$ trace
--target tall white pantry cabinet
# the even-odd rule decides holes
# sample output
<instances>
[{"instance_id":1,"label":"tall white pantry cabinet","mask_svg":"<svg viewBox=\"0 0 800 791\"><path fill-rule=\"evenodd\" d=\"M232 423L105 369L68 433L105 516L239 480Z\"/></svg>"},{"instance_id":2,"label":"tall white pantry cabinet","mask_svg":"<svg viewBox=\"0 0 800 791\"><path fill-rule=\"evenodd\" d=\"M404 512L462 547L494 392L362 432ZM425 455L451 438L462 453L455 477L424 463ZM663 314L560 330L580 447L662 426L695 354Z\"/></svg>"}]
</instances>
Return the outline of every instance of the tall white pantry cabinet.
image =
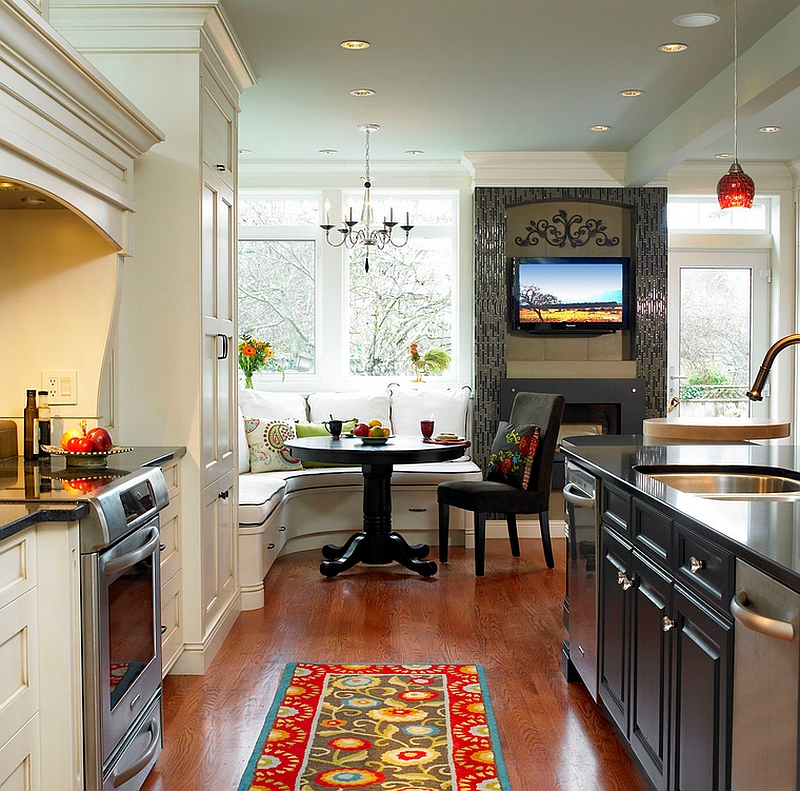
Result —
<instances>
[{"instance_id":1,"label":"tall white pantry cabinet","mask_svg":"<svg viewBox=\"0 0 800 791\"><path fill-rule=\"evenodd\" d=\"M237 96L256 80L221 7L215 1L186 4L170 1L154 4L146 0L55 0L50 7L52 24L162 130L166 139L137 162L133 253L124 266L114 370L115 424L119 440L129 445L186 445L181 472L181 575L179 617L184 649L173 665L173 672L204 673L240 610L237 552L236 444L237 440L236 231Z\"/></svg>"}]
</instances>

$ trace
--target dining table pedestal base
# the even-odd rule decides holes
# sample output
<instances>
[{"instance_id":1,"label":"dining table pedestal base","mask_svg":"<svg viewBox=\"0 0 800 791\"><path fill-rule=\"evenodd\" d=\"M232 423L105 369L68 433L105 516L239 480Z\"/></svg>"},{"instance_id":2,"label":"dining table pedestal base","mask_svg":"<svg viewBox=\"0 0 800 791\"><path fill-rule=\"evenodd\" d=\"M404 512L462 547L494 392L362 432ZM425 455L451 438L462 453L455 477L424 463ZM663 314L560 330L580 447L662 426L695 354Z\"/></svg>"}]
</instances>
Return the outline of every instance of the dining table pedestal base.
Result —
<instances>
[{"instance_id":1,"label":"dining table pedestal base","mask_svg":"<svg viewBox=\"0 0 800 791\"><path fill-rule=\"evenodd\" d=\"M320 565L320 572L327 577L333 577L360 562L373 565L381 565L396 562L424 577L435 575L437 568L436 561L422 559L430 552L427 544L409 545L400 534L392 530L391 513L391 488L392 464L362 464L362 471L364 482L363 505L363 529L349 538L342 547L327 543L321 551L325 558Z\"/></svg>"}]
</instances>

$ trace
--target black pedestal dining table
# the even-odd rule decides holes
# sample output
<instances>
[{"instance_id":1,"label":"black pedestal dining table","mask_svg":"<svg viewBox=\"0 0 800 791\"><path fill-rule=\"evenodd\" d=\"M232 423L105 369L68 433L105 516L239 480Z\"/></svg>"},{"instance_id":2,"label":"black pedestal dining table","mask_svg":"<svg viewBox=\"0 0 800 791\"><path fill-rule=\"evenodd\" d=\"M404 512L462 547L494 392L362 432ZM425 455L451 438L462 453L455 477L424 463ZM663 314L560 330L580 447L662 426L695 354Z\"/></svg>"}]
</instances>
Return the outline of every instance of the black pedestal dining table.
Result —
<instances>
[{"instance_id":1,"label":"black pedestal dining table","mask_svg":"<svg viewBox=\"0 0 800 791\"><path fill-rule=\"evenodd\" d=\"M360 562L379 565L397 562L425 577L435 575L438 566L433 560L424 560L430 551L427 544L409 545L403 537L392 529L391 482L394 465L444 461L460 458L470 443L465 442L442 444L409 437L389 437L385 444L365 444L359 437L343 437L337 440L330 437L313 437L293 439L286 442L287 449L297 458L310 461L346 465L360 464L363 478L363 527L341 546L330 544L323 546L320 572L330 578Z\"/></svg>"}]
</instances>

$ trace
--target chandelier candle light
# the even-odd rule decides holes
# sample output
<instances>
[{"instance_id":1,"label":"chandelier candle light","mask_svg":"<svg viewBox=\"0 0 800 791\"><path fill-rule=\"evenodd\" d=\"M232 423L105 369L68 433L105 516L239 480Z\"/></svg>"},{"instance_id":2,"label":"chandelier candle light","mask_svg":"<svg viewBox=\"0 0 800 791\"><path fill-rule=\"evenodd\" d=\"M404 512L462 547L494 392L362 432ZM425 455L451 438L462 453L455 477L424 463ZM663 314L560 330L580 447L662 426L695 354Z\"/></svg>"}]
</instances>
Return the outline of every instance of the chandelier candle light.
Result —
<instances>
[{"instance_id":1,"label":"chandelier candle light","mask_svg":"<svg viewBox=\"0 0 800 791\"><path fill-rule=\"evenodd\" d=\"M341 227L337 229L342 236L338 242L330 239L330 231L335 227L330 221L330 201L325 201L325 223L320 226L325 232L326 241L333 247L345 246L352 249L362 245L365 250L365 271L369 272L369 255L372 247L382 250L388 244L398 248L407 245L410 230L414 227L410 224L408 211L405 216L405 225L400 225L406 236L398 242L393 236L393 230L399 224L394 219L394 210L390 207L388 220L385 216L381 227L373 227L374 222L371 198L370 145L370 134L380 128L378 124L366 124L356 127L365 134L365 161L364 200L361 213L360 221L354 220L352 205L349 209L349 215L345 215Z\"/></svg>"},{"instance_id":2,"label":"chandelier candle light","mask_svg":"<svg viewBox=\"0 0 800 791\"><path fill-rule=\"evenodd\" d=\"M717 185L717 192L720 209L737 208L752 208L755 192L754 180L744 172L738 160L738 108L739 104L738 89L738 12L737 1L734 0L734 113L733 120L734 160L729 170L719 181Z\"/></svg>"}]
</instances>

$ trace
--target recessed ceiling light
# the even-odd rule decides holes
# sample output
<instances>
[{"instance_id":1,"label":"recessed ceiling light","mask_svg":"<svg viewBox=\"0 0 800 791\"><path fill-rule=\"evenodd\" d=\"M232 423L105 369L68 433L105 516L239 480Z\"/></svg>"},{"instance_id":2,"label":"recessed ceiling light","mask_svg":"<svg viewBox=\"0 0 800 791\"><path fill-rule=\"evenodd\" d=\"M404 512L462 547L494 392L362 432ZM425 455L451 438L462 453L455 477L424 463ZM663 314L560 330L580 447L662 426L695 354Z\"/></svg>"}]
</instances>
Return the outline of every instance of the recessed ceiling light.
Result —
<instances>
[{"instance_id":1,"label":"recessed ceiling light","mask_svg":"<svg viewBox=\"0 0 800 791\"><path fill-rule=\"evenodd\" d=\"M238 154L243 155L249 154L252 153L252 150L247 148L239 148L238 150Z\"/></svg>"},{"instance_id":2,"label":"recessed ceiling light","mask_svg":"<svg viewBox=\"0 0 800 791\"><path fill-rule=\"evenodd\" d=\"M370 46L369 42L362 40L347 40L341 42L340 46L347 50L362 50L367 48Z\"/></svg>"},{"instance_id":3,"label":"recessed ceiling light","mask_svg":"<svg viewBox=\"0 0 800 791\"><path fill-rule=\"evenodd\" d=\"M425 153L423 150L415 149L410 149L405 151L405 154L411 156L423 155Z\"/></svg>"},{"instance_id":4,"label":"recessed ceiling light","mask_svg":"<svg viewBox=\"0 0 800 791\"><path fill-rule=\"evenodd\" d=\"M626 89L619 91L619 95L626 97L637 97L643 95L644 91L640 89Z\"/></svg>"},{"instance_id":5,"label":"recessed ceiling light","mask_svg":"<svg viewBox=\"0 0 800 791\"><path fill-rule=\"evenodd\" d=\"M607 125L602 124L598 124L589 127L590 131L601 132L608 131L611 127Z\"/></svg>"},{"instance_id":6,"label":"recessed ceiling light","mask_svg":"<svg viewBox=\"0 0 800 791\"><path fill-rule=\"evenodd\" d=\"M6 181L2 181L0 184L0 190L5 191L12 191L22 189L18 185L12 182Z\"/></svg>"},{"instance_id":7,"label":"recessed ceiling light","mask_svg":"<svg viewBox=\"0 0 800 791\"><path fill-rule=\"evenodd\" d=\"M676 53L685 51L688 49L688 45L681 43L666 43L659 46L658 49L663 52L668 53Z\"/></svg>"},{"instance_id":8,"label":"recessed ceiling light","mask_svg":"<svg viewBox=\"0 0 800 791\"><path fill-rule=\"evenodd\" d=\"M319 153L325 155L330 155L337 154L338 150L330 148L324 148L319 150Z\"/></svg>"},{"instance_id":9,"label":"recessed ceiling light","mask_svg":"<svg viewBox=\"0 0 800 791\"><path fill-rule=\"evenodd\" d=\"M732 158L733 154L726 152L720 152L715 155L716 158L723 159Z\"/></svg>"},{"instance_id":10,"label":"recessed ceiling light","mask_svg":"<svg viewBox=\"0 0 800 791\"><path fill-rule=\"evenodd\" d=\"M702 12L690 13L681 15L673 19L673 23L679 26L692 28L709 26L717 23L721 18L717 15L712 13Z\"/></svg>"},{"instance_id":11,"label":"recessed ceiling light","mask_svg":"<svg viewBox=\"0 0 800 791\"><path fill-rule=\"evenodd\" d=\"M776 133L781 131L781 127L774 125L766 125L759 128L758 131L764 133Z\"/></svg>"},{"instance_id":12,"label":"recessed ceiling light","mask_svg":"<svg viewBox=\"0 0 800 791\"><path fill-rule=\"evenodd\" d=\"M360 97L371 96L375 94L375 90L368 88L359 88L350 91L351 95Z\"/></svg>"}]
</instances>

